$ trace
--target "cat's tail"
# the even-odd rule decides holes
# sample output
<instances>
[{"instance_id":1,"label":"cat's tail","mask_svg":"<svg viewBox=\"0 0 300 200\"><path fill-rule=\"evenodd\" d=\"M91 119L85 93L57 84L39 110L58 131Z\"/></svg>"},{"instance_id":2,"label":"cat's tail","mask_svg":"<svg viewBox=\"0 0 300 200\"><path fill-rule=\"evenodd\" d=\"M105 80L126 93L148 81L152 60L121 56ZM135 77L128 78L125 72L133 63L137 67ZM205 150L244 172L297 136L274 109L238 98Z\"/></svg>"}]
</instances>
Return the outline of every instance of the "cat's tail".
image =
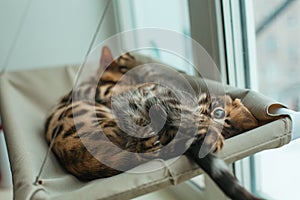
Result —
<instances>
[{"instance_id":1,"label":"cat's tail","mask_svg":"<svg viewBox=\"0 0 300 200\"><path fill-rule=\"evenodd\" d=\"M195 144L194 146L189 149L186 155L193 159L212 179L219 187L224 193L226 195L233 200L263 200L257 197L256 197L246 190L239 182L236 178L230 171L228 167L225 162L216 156L211 153L207 154L204 158L199 158L199 152L201 145Z\"/></svg>"}]
</instances>

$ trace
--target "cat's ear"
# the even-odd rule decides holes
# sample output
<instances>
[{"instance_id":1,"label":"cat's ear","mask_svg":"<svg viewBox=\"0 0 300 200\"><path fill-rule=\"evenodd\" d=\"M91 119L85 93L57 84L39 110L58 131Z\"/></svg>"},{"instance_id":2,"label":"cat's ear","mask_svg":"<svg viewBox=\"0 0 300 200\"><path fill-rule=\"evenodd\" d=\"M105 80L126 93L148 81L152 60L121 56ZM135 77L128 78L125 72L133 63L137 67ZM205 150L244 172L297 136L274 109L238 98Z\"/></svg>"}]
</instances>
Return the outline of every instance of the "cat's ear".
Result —
<instances>
[{"instance_id":1,"label":"cat's ear","mask_svg":"<svg viewBox=\"0 0 300 200\"><path fill-rule=\"evenodd\" d=\"M102 50L100 62L100 66L105 67L109 65L113 62L114 58L113 60L113 56L109 48L110 47L104 46Z\"/></svg>"}]
</instances>

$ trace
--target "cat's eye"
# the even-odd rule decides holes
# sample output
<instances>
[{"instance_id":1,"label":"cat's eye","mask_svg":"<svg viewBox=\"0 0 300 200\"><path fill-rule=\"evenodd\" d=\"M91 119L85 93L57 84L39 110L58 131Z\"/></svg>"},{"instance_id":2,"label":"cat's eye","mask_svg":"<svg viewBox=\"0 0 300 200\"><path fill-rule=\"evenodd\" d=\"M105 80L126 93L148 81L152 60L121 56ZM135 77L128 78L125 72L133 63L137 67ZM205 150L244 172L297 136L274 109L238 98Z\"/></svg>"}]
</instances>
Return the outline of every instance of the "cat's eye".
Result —
<instances>
[{"instance_id":1,"label":"cat's eye","mask_svg":"<svg viewBox=\"0 0 300 200\"><path fill-rule=\"evenodd\" d=\"M217 108L212 112L214 113L212 113L214 118L217 119L223 119L225 116L225 110L222 108Z\"/></svg>"}]
</instances>

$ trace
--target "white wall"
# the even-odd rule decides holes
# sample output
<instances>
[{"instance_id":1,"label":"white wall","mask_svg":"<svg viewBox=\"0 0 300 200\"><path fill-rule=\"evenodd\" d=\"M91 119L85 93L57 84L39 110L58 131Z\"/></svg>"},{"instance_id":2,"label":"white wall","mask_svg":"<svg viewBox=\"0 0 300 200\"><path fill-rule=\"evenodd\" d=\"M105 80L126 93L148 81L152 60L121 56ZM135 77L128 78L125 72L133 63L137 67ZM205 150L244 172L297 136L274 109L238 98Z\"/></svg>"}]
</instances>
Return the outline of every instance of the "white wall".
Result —
<instances>
[{"instance_id":1,"label":"white wall","mask_svg":"<svg viewBox=\"0 0 300 200\"><path fill-rule=\"evenodd\" d=\"M103 0L32 0L29 10L15 47L8 65L8 70L32 68L47 66L52 66L64 64L80 63L83 59L89 45L107 1ZM3 67L5 59L11 46L21 20L22 14L29 0L0 0L0 69ZM115 32L114 18L112 9L110 9L102 27L100 31L101 38L106 38ZM114 7L111 4L110 8Z\"/></svg>"}]
</instances>

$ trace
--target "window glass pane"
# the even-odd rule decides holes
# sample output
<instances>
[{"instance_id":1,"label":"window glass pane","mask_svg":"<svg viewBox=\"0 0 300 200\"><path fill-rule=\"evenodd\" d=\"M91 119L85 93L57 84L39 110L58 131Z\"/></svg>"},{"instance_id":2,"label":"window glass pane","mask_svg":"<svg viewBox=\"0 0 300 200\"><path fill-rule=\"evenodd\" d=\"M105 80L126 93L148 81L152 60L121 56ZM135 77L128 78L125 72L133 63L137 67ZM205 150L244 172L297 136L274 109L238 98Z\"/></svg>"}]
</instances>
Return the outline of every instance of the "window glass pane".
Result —
<instances>
[{"instance_id":1,"label":"window glass pane","mask_svg":"<svg viewBox=\"0 0 300 200\"><path fill-rule=\"evenodd\" d=\"M120 31L124 31L139 28L137 29L150 28L155 28L167 30L190 36L190 25L188 4L188 0L150 0L152 1L144 0L117 0L117 4L119 15L118 19L120 27ZM147 36L148 43L150 47L154 47L150 50L142 50L138 52L158 59L163 62L168 64L178 69L186 71L192 73L192 68L187 69L186 66L188 66L187 62L183 59L178 56L166 51L158 50L160 44L152 38ZM187 44L185 39L181 41L176 41L176 45L181 47L185 52L184 58L188 60L193 58L190 56L192 55L191 50L192 52L191 44ZM139 41L145 41L145 35L140 34L135 35L136 43L139 44ZM123 41L123 44L126 48L126 41Z\"/></svg>"},{"instance_id":2,"label":"window glass pane","mask_svg":"<svg viewBox=\"0 0 300 200\"><path fill-rule=\"evenodd\" d=\"M257 70L258 89L262 93L288 105L291 109L300 111L300 40L299 36L300 32L300 1L284 0L253 0L253 6L255 22L256 34L257 62L258 65ZM297 172L300 166L300 161L299 157L300 149L300 140L289 143L291 144L279 149L266 151L255 155L257 190L265 194L273 199L295 199L300 196L300 192L299 188L300 182L300 173Z\"/></svg>"}]
</instances>

